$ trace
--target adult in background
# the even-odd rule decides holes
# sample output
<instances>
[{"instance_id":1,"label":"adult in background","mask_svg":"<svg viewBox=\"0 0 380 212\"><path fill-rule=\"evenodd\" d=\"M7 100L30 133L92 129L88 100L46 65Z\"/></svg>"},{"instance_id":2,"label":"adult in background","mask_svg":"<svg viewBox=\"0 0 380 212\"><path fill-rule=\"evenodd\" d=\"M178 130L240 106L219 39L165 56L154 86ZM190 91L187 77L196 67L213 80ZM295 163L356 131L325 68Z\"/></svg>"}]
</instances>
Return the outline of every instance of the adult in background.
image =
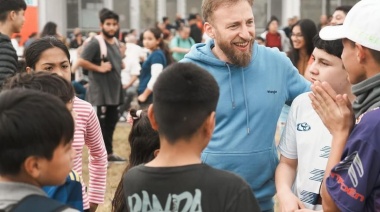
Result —
<instances>
[{"instance_id":1,"label":"adult in background","mask_svg":"<svg viewBox=\"0 0 380 212\"><path fill-rule=\"evenodd\" d=\"M344 21L347 14L350 10L353 7L348 5L344 5L342 6L338 6L335 10L332 16L332 20L330 21L330 25L338 25L343 24Z\"/></svg>"},{"instance_id":2,"label":"adult in background","mask_svg":"<svg viewBox=\"0 0 380 212\"><path fill-rule=\"evenodd\" d=\"M292 31L291 38L292 50L288 54L293 64L298 70L300 74L304 76L310 60L311 55L314 49L313 38L318 32L315 24L312 20L308 19L302 19L293 26Z\"/></svg>"},{"instance_id":3,"label":"adult in background","mask_svg":"<svg viewBox=\"0 0 380 212\"><path fill-rule=\"evenodd\" d=\"M122 57L115 36L119 26L119 15L110 10L106 9L102 9L99 14L100 22L102 32L101 34L107 47L107 57L101 54L100 45L98 39L92 39L84 48L80 58L78 60L78 65L89 71L89 85L86 97L91 104L97 107L97 114L100 122L109 162L120 162L126 160L114 154L112 142L115 128L119 117L118 106L124 102L124 94L122 88L121 78L122 62Z\"/></svg>"},{"instance_id":4,"label":"adult in background","mask_svg":"<svg viewBox=\"0 0 380 212\"><path fill-rule=\"evenodd\" d=\"M286 101L291 101L300 94L309 90L309 83L301 76L286 55L275 49L268 48L254 42L255 34L255 29L252 0L204 0L202 4L202 12L205 22L205 32L213 39L201 44L196 44L181 62L192 62L204 68L216 79L220 88L220 96L216 112L216 124L212 139L202 154L202 159L205 163L217 168L233 172L241 176L247 181L258 200L262 211L273 211L273 197L275 193L274 174L278 161L277 150L274 141L276 126L281 110Z\"/></svg>"},{"instance_id":5,"label":"adult in background","mask_svg":"<svg viewBox=\"0 0 380 212\"><path fill-rule=\"evenodd\" d=\"M19 33L24 23L25 19L24 15L26 8L26 4L24 0L0 0L0 47L1 51L0 58L0 90L3 83L5 79L13 75L18 69L18 57L16 51L13 47L10 39L13 33Z\"/></svg>"},{"instance_id":6,"label":"adult in background","mask_svg":"<svg viewBox=\"0 0 380 212\"><path fill-rule=\"evenodd\" d=\"M289 52L291 48L290 41L283 30L279 30L279 22L277 18L273 16L269 22L268 23L265 32L261 34L261 37L265 39L265 43L267 47L271 47L271 48L275 47L284 52Z\"/></svg>"},{"instance_id":7,"label":"adult in background","mask_svg":"<svg viewBox=\"0 0 380 212\"><path fill-rule=\"evenodd\" d=\"M188 26L183 26L179 27L177 35L170 41L170 49L172 53L173 58L177 61L178 61L184 58L185 54L189 52L191 47L195 44L195 42L190 36L190 27Z\"/></svg>"}]
</instances>

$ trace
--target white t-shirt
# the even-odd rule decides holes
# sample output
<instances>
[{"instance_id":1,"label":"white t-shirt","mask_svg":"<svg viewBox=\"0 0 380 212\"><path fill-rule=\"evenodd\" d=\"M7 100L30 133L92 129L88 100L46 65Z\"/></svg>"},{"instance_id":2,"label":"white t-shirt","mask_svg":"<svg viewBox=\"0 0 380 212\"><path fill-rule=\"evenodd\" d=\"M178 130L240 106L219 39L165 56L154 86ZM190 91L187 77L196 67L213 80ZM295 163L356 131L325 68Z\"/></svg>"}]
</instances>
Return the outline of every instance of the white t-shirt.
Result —
<instances>
[{"instance_id":1,"label":"white t-shirt","mask_svg":"<svg viewBox=\"0 0 380 212\"><path fill-rule=\"evenodd\" d=\"M321 183L322 182L327 162L331 147L332 136L324 125L318 115L311 106L311 102L307 92L298 96L293 102L289 112L287 122L278 147L281 154L287 158L292 159L298 159L298 165L295 182L293 186L293 190L296 195L304 204L308 209L319 210L323 209L320 204L316 205L319 196Z\"/></svg>"}]
</instances>

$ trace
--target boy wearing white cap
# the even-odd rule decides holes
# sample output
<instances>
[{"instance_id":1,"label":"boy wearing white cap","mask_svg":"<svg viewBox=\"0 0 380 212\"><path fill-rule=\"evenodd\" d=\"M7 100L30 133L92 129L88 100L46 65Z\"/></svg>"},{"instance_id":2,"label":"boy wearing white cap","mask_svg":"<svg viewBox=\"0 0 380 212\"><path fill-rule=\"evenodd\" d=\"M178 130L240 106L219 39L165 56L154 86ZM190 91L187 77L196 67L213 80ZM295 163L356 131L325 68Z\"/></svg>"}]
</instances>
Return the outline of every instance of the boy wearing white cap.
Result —
<instances>
[{"instance_id":1,"label":"boy wearing white cap","mask_svg":"<svg viewBox=\"0 0 380 212\"><path fill-rule=\"evenodd\" d=\"M357 98L351 106L346 94L337 96L328 83L315 82L312 88L313 93L309 95L314 108L332 135L332 145L321 190L322 202L324 211L379 211L380 207L380 88L380 25L378 21L380 17L380 0L362 0L352 8L341 26L329 26L322 29L319 36L325 40L330 40L343 38L343 47L342 60L348 74L349 81L353 84L352 91ZM355 114L356 122L352 121Z\"/></svg>"}]
</instances>

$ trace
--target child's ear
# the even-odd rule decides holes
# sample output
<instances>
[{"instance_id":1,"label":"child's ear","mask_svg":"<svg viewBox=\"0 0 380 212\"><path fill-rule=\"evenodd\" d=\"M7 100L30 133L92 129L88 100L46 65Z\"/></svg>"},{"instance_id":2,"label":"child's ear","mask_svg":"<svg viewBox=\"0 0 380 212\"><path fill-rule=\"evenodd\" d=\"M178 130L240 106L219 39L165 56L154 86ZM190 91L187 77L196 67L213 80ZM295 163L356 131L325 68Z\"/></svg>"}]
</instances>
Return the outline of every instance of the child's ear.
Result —
<instances>
[{"instance_id":1,"label":"child's ear","mask_svg":"<svg viewBox=\"0 0 380 212\"><path fill-rule=\"evenodd\" d=\"M158 153L159 155L160 149L156 149L154 152L154 157L157 157Z\"/></svg>"},{"instance_id":2,"label":"child's ear","mask_svg":"<svg viewBox=\"0 0 380 212\"><path fill-rule=\"evenodd\" d=\"M148 117L150 121L151 125L154 130L158 131L159 126L158 125L155 119L154 114L154 109L153 104L151 104L148 109Z\"/></svg>"},{"instance_id":3,"label":"child's ear","mask_svg":"<svg viewBox=\"0 0 380 212\"><path fill-rule=\"evenodd\" d=\"M208 139L209 140L210 140L214 130L215 126L215 112L212 112L206 119L204 125L205 135Z\"/></svg>"},{"instance_id":4,"label":"child's ear","mask_svg":"<svg viewBox=\"0 0 380 212\"><path fill-rule=\"evenodd\" d=\"M40 163L39 165L40 159L38 157L34 156L30 156L24 161L23 165L23 169L24 167L26 173L33 178L36 179L40 176L41 168Z\"/></svg>"},{"instance_id":5,"label":"child's ear","mask_svg":"<svg viewBox=\"0 0 380 212\"><path fill-rule=\"evenodd\" d=\"M33 72L33 69L32 68L27 66L26 68L26 72L29 74Z\"/></svg>"}]
</instances>

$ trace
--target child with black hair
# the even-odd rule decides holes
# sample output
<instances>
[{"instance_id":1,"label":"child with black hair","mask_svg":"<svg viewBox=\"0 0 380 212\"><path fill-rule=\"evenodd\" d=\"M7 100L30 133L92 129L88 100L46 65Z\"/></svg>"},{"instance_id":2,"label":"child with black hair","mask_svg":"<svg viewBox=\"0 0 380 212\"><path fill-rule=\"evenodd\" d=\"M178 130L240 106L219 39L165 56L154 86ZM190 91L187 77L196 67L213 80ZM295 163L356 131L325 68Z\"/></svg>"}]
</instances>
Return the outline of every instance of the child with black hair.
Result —
<instances>
[{"instance_id":1,"label":"child with black hair","mask_svg":"<svg viewBox=\"0 0 380 212\"><path fill-rule=\"evenodd\" d=\"M172 65L165 69L158 78L154 86L154 93L153 105L149 105L148 115L152 128L158 130L160 141L160 152L151 162L131 168L124 176L123 187L128 211L216 211L220 212L227 211L260 211L258 204L249 186L243 179L232 173L215 169L201 162L201 152L207 145L213 132L215 124L215 112L219 94L219 88L214 78L202 68L190 63L181 63Z\"/></svg>"},{"instance_id":2,"label":"child with black hair","mask_svg":"<svg viewBox=\"0 0 380 212\"><path fill-rule=\"evenodd\" d=\"M13 77L8 79L4 85L4 90L15 89L19 88L36 90L44 92L55 96L62 100L62 102L66 105L67 109L71 112L74 119L76 115L73 109L74 89L68 80L66 80L58 75L47 72L38 72L29 74L26 73L18 74ZM51 198L56 200L78 210L83 211L83 204L82 191L81 178L76 172L72 170L67 177L66 181L63 185L59 186L47 186L42 188L47 194Z\"/></svg>"},{"instance_id":3,"label":"child with black hair","mask_svg":"<svg viewBox=\"0 0 380 212\"><path fill-rule=\"evenodd\" d=\"M72 116L62 101L53 95L42 92L29 89L14 89L5 91L0 94L0 206L0 211L77 211L46 197L40 187L48 185L59 185L63 184L72 167L74 155L71 145L74 133L74 121Z\"/></svg>"},{"instance_id":4,"label":"child with black hair","mask_svg":"<svg viewBox=\"0 0 380 212\"><path fill-rule=\"evenodd\" d=\"M112 212L126 211L127 207L123 191L123 177L127 171L134 167L138 165L147 163L154 159L157 154L158 154L160 146L159 136L157 131L153 129L148 118L146 110L139 110L131 109L130 114L132 121L132 127L129 136L129 141L131 152L129 158L129 163L125 170L123 175L116 190L114 198L112 202Z\"/></svg>"}]
</instances>

